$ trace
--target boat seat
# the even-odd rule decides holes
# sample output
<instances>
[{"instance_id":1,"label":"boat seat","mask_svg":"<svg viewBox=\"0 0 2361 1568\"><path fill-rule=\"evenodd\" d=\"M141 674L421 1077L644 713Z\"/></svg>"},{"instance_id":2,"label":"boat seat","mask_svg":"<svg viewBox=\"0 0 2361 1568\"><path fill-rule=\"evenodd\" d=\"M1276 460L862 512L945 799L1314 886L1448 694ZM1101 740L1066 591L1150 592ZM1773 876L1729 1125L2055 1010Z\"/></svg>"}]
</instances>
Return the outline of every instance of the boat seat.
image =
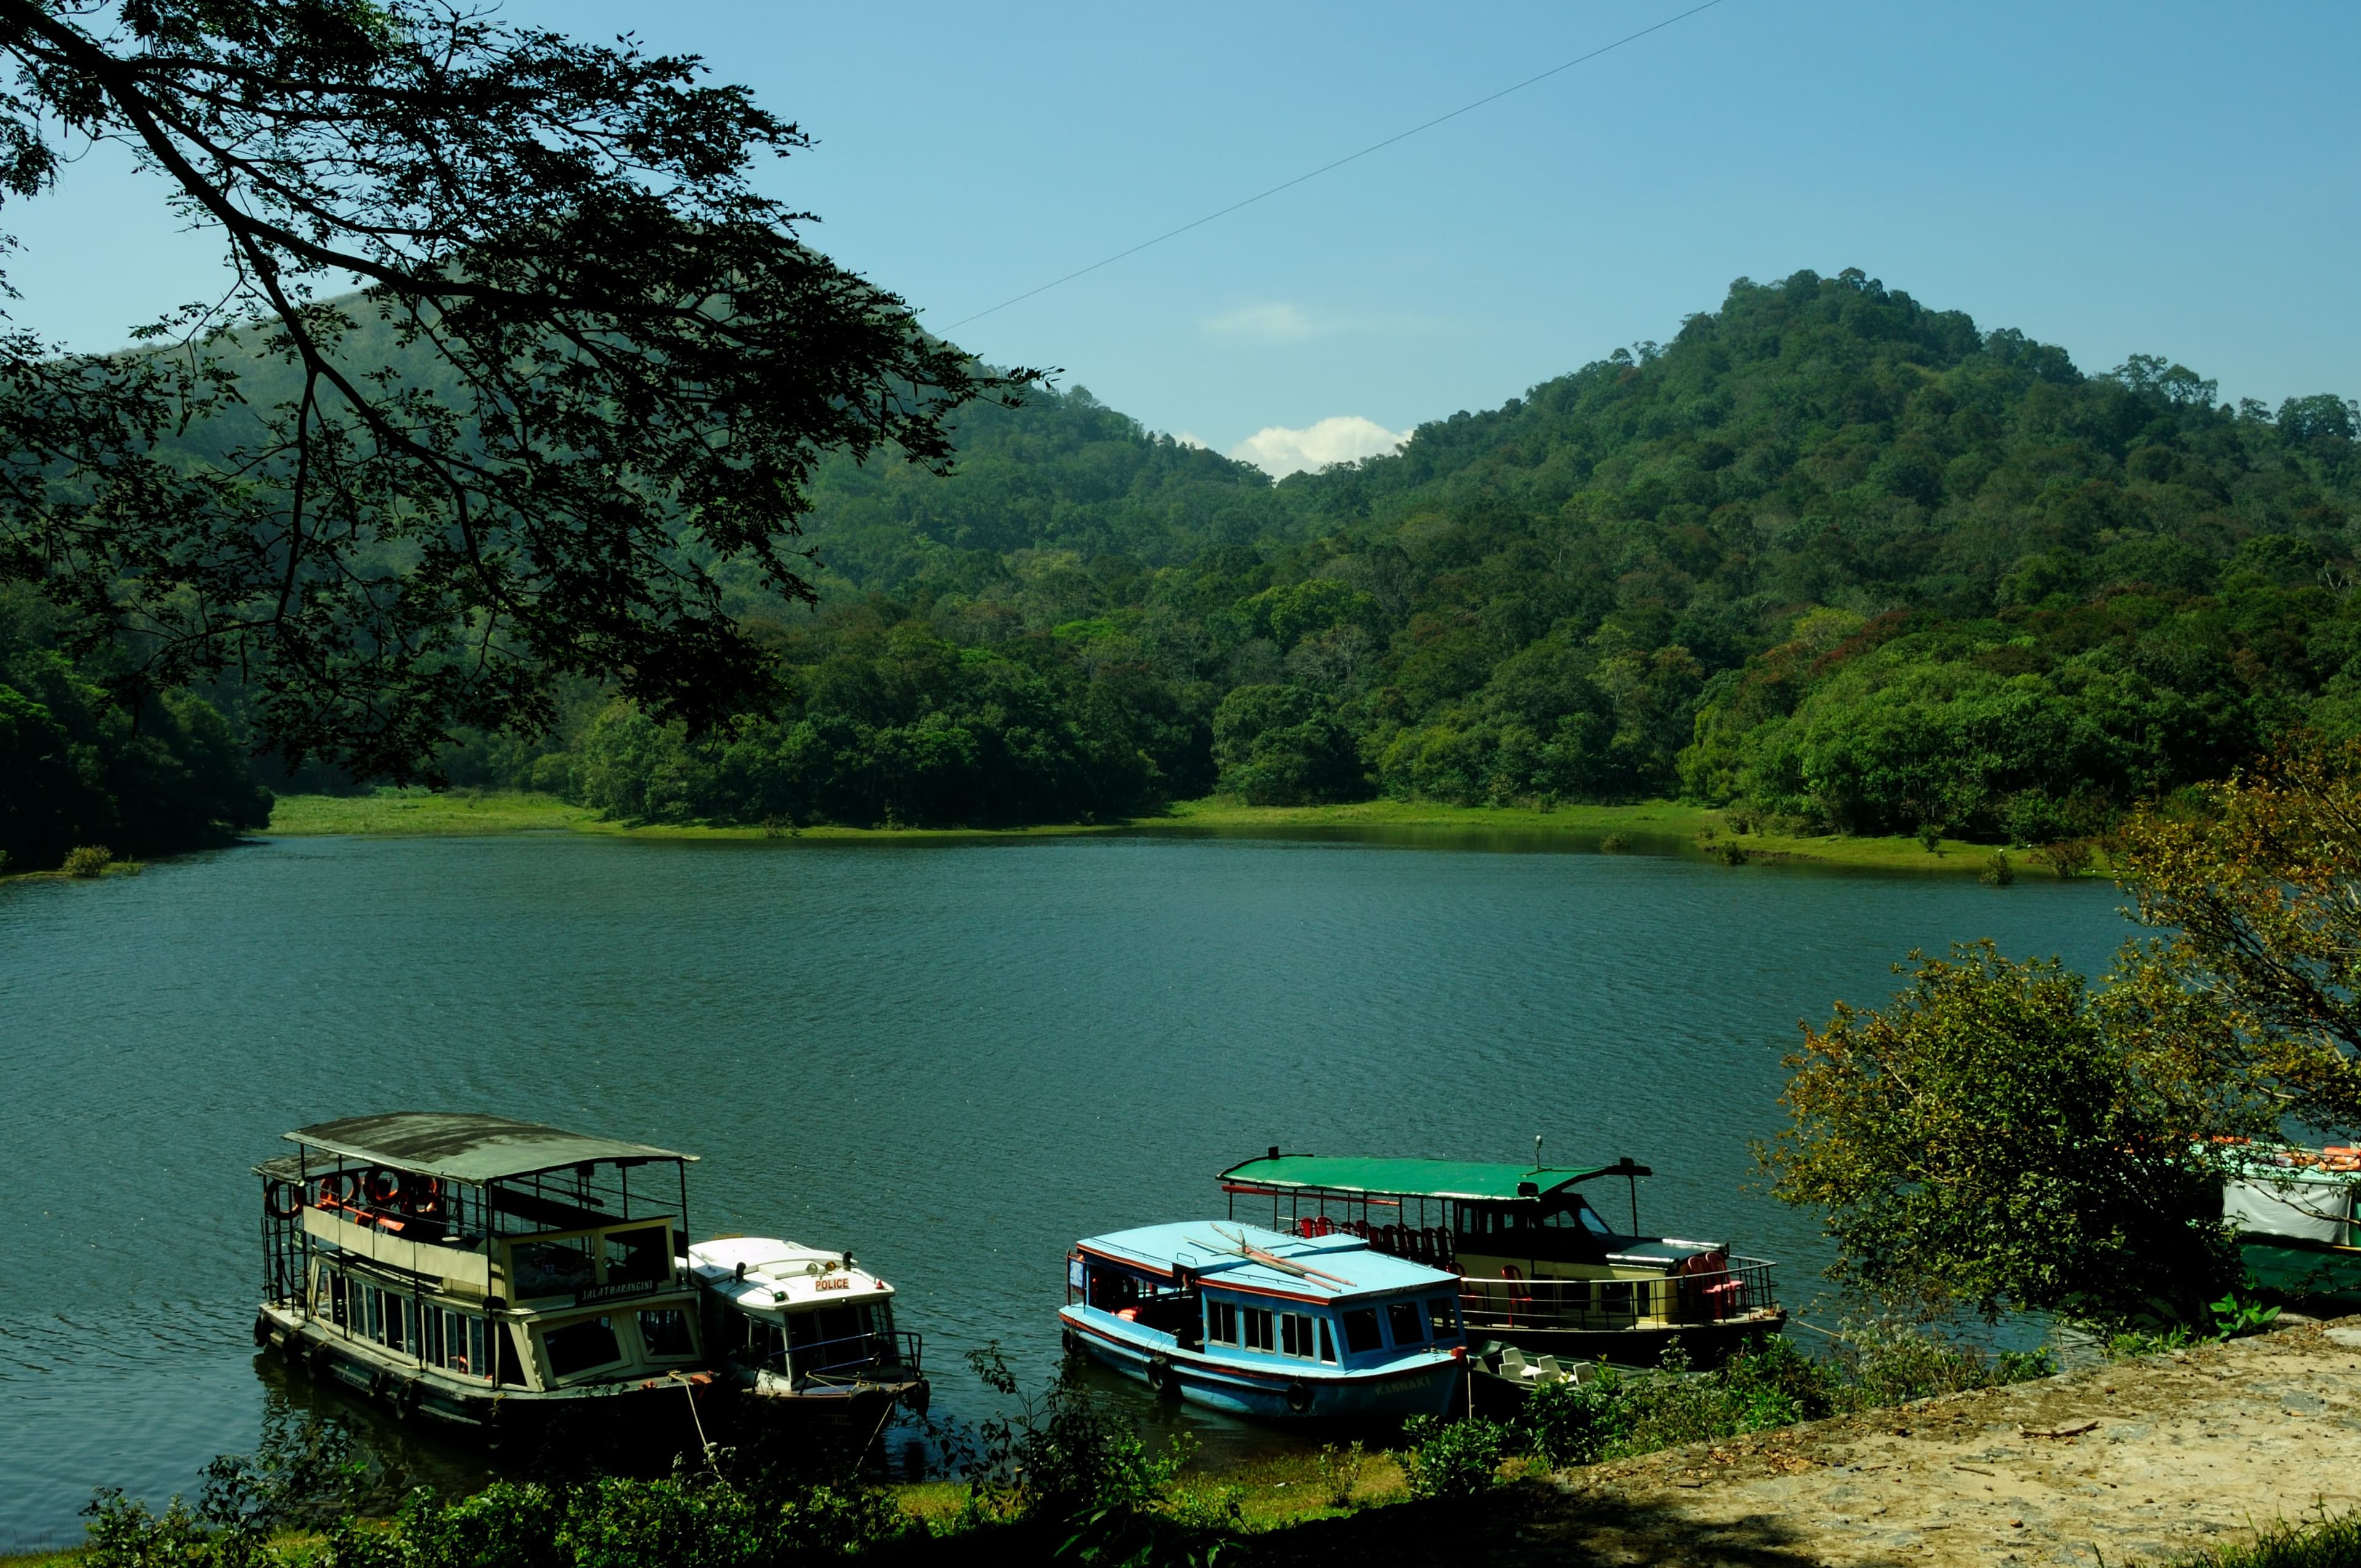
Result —
<instances>
[{"instance_id":1,"label":"boat seat","mask_svg":"<svg viewBox=\"0 0 2361 1568\"><path fill-rule=\"evenodd\" d=\"M1543 1377L1551 1381L1565 1381L1568 1376L1554 1354L1542 1354L1535 1364Z\"/></svg>"},{"instance_id":2,"label":"boat seat","mask_svg":"<svg viewBox=\"0 0 2361 1568\"><path fill-rule=\"evenodd\" d=\"M1500 1354L1500 1370L1503 1375L1523 1376L1528 1366L1522 1351L1518 1347L1512 1345L1504 1348Z\"/></svg>"}]
</instances>

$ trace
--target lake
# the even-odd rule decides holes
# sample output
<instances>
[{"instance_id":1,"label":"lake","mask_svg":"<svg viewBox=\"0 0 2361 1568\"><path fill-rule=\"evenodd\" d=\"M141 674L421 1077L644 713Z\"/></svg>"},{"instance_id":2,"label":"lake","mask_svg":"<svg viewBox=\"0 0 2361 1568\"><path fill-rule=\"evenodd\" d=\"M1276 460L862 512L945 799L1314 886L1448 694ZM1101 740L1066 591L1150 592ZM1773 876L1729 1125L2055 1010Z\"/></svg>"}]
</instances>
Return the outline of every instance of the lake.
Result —
<instances>
[{"instance_id":1,"label":"lake","mask_svg":"<svg viewBox=\"0 0 2361 1568\"><path fill-rule=\"evenodd\" d=\"M1641 1188L1642 1223L1782 1260L1782 1297L1806 1307L1828 1254L1813 1222L1763 1195L1748 1144L1776 1130L1782 1056L1834 1000L1879 1001L1907 951L1990 935L2011 955L2054 954L2095 970L2129 932L2113 886L2028 876L2015 887L1641 855L1514 851L1449 836L1279 838L1142 833L938 845L647 841L563 835L472 839L282 839L152 866L140 877L0 885L0 1069L10 1091L0 1236L0 1548L78 1540L76 1511L101 1483L155 1499L193 1489L209 1455L253 1448L268 1399L309 1398L258 1372L249 1336L259 1273L256 1162L292 1126L382 1109L470 1109L534 1119L694 1152L689 1224L847 1247L901 1288L900 1323L924 1332L938 1414L977 1405L961 1353L997 1338L1033 1383L1054 1366L1065 1247L1081 1234L1224 1211L1213 1173L1273 1144L1297 1151L1528 1160L1538 1134L1553 1164L1635 1157L1660 1173ZM421 1475L469 1463L362 1423ZM1212 1424L1209 1453L1252 1439Z\"/></svg>"}]
</instances>

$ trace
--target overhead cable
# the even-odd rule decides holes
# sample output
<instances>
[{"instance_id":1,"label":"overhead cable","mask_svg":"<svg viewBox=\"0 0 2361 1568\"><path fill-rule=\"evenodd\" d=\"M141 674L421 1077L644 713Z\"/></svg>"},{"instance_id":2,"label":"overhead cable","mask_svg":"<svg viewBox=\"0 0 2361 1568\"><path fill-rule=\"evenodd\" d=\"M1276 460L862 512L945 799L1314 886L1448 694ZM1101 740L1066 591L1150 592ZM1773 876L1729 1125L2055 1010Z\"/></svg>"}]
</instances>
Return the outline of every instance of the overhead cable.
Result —
<instances>
[{"instance_id":1,"label":"overhead cable","mask_svg":"<svg viewBox=\"0 0 2361 1568\"><path fill-rule=\"evenodd\" d=\"M1724 0L1707 1L1566 61L1311 170L989 307L940 329L946 334L1256 203L1598 58L1718 5Z\"/></svg>"}]
</instances>

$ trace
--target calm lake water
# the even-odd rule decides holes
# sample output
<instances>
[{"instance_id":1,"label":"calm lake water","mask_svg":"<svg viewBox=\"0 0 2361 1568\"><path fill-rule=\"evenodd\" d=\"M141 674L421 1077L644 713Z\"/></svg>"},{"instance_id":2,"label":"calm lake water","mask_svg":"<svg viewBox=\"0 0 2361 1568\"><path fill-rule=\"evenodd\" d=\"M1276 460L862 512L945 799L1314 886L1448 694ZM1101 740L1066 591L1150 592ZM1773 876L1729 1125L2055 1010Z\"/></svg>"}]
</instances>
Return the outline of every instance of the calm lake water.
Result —
<instances>
[{"instance_id":1,"label":"calm lake water","mask_svg":"<svg viewBox=\"0 0 2361 1568\"><path fill-rule=\"evenodd\" d=\"M2028 878L2014 888L1644 856L1510 851L1481 840L1273 839L1158 834L937 846L658 843L567 836L461 840L282 839L152 867L142 877L0 886L0 1070L9 1090L0 1207L0 1547L79 1539L78 1508L102 1483L156 1499L193 1489L207 1456L253 1448L268 1401L295 1398L250 1354L259 1197L247 1170L291 1126L385 1108L482 1109L695 1151L690 1225L848 1246L901 1288L901 1322L923 1332L939 1413L977 1405L961 1353L997 1338L1032 1383L1054 1365L1064 1248L1080 1234L1223 1211L1213 1172L1275 1142L1292 1151L1527 1159L1537 1133L1554 1164L1631 1154L1660 1172L1642 1188L1642 1223L1781 1259L1783 1296L1807 1304L1827 1255L1811 1223L1762 1196L1747 1144L1775 1130L1781 1056L1834 999L1879 1000L1906 951L1978 937L2096 969L2128 933L2113 887ZM431 1476L450 1456L411 1442L406 1462ZM1250 1440L1213 1427L1208 1452Z\"/></svg>"}]
</instances>

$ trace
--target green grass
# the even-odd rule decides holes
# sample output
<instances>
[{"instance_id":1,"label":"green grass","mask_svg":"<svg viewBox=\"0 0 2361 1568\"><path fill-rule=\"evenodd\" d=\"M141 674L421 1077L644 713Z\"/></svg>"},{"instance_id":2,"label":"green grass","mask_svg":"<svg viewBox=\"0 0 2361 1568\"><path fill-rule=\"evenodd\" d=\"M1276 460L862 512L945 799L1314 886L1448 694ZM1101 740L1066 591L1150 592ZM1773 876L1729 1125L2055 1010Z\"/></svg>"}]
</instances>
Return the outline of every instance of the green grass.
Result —
<instances>
[{"instance_id":1,"label":"green grass","mask_svg":"<svg viewBox=\"0 0 2361 1568\"><path fill-rule=\"evenodd\" d=\"M1986 868L1992 847L1945 839L1931 853L1916 839L1793 836L1736 829L1724 812L1676 802L1541 806L1466 806L1389 800L1307 807L1253 806L1213 798L1176 803L1163 813L1122 823L1048 825L1003 829L721 827L626 824L544 794L459 790L440 794L388 788L359 796L288 795L278 800L267 833L274 835L446 836L545 831L591 833L646 839L926 842L1105 832L1128 828L1230 832L1367 832L1443 843L1482 835L1563 840L1570 847L1597 848L1609 835L1621 835L1634 852L1741 857L1748 863L1805 862L1841 867L1973 877ZM2013 856L2019 878L2038 882L2050 875L2025 854Z\"/></svg>"},{"instance_id":2,"label":"green grass","mask_svg":"<svg viewBox=\"0 0 2361 1568\"><path fill-rule=\"evenodd\" d=\"M2280 1524L2264 1529L2254 1542L2217 1548L2174 1560L2175 1568L2361 1568L2361 1514L2348 1514L2306 1525Z\"/></svg>"}]
</instances>

